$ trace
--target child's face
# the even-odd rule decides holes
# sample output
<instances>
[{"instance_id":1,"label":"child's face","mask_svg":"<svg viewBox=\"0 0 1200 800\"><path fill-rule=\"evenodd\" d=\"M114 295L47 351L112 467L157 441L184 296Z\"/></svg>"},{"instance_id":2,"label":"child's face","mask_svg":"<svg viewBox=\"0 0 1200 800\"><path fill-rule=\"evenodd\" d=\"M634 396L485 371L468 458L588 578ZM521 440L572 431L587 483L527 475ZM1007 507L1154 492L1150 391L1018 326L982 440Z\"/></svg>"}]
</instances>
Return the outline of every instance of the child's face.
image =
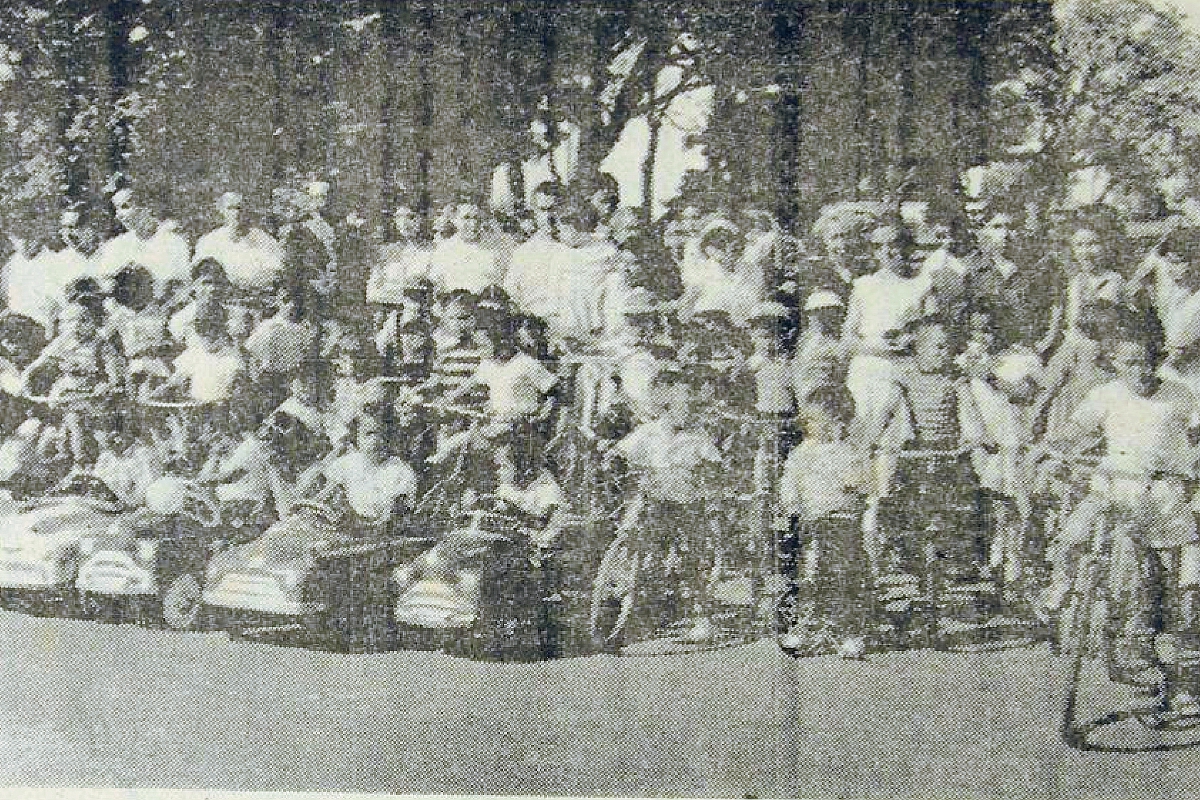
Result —
<instances>
[{"instance_id":1,"label":"child's face","mask_svg":"<svg viewBox=\"0 0 1200 800\"><path fill-rule=\"evenodd\" d=\"M1079 267L1089 270L1094 267L1101 255L1101 248L1099 236L1095 231L1086 229L1076 230L1072 237L1070 245L1073 259Z\"/></svg>"},{"instance_id":2,"label":"child's face","mask_svg":"<svg viewBox=\"0 0 1200 800\"><path fill-rule=\"evenodd\" d=\"M1144 396L1150 394L1155 386L1155 366L1147 348L1137 342L1119 342L1114 346L1111 358L1111 362L1119 380L1135 393Z\"/></svg>"},{"instance_id":3,"label":"child's face","mask_svg":"<svg viewBox=\"0 0 1200 800\"><path fill-rule=\"evenodd\" d=\"M939 372L948 366L953 355L947 331L941 325L927 325L918 330L915 341L914 359L918 369L923 372Z\"/></svg>"},{"instance_id":4,"label":"child's face","mask_svg":"<svg viewBox=\"0 0 1200 800\"><path fill-rule=\"evenodd\" d=\"M441 328L444 333L455 338L461 338L469 332L472 326L472 316L465 304L459 301L455 301L446 305L443 309L439 322Z\"/></svg>"}]
</instances>

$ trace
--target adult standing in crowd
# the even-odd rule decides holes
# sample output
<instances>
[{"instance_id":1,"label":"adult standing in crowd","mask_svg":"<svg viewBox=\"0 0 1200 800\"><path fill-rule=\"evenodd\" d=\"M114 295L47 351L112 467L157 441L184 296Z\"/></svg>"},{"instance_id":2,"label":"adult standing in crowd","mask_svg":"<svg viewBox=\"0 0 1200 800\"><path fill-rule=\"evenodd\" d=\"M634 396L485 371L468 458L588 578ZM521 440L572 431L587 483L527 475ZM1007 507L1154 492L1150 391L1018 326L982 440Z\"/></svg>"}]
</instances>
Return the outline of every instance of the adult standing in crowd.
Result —
<instances>
[{"instance_id":1,"label":"adult standing in crowd","mask_svg":"<svg viewBox=\"0 0 1200 800\"><path fill-rule=\"evenodd\" d=\"M481 206L472 200L457 204L453 218L454 233L437 244L430 256L429 277L439 290L448 292L460 289L479 294L489 287L501 285L504 277L503 264L495 251L482 242Z\"/></svg>"},{"instance_id":2,"label":"adult standing in crowd","mask_svg":"<svg viewBox=\"0 0 1200 800\"><path fill-rule=\"evenodd\" d=\"M1020 266L1012 257L1014 216L1003 210L993 210L976 233L977 248L967 259L968 270L965 280L968 310L976 304L996 310L997 347L1001 349L1023 343L1042 355L1048 351L1061 325L1063 311L1062 298L1064 294L1061 277L1055 269L1031 269Z\"/></svg>"},{"instance_id":3,"label":"adult standing in crowd","mask_svg":"<svg viewBox=\"0 0 1200 800\"><path fill-rule=\"evenodd\" d=\"M194 259L197 263L205 258L213 258L222 264L230 280L235 286L258 293L268 291L283 270L283 253L281 244L266 231L250 225L244 209L244 197L238 192L225 192L218 198L216 206L222 220L222 225L202 236L196 244Z\"/></svg>"},{"instance_id":4,"label":"adult standing in crowd","mask_svg":"<svg viewBox=\"0 0 1200 800\"><path fill-rule=\"evenodd\" d=\"M60 214L57 240L48 245L38 256L49 301L47 308L50 322L56 319L61 310L67 287L80 278L93 274L98 242L95 230L82 222L80 211L69 209Z\"/></svg>"},{"instance_id":5,"label":"adult standing in crowd","mask_svg":"<svg viewBox=\"0 0 1200 800\"><path fill-rule=\"evenodd\" d=\"M113 193L111 200L117 222L124 228L124 232L103 244L97 257L97 271L101 277L109 278L126 265L131 263L144 266L159 285L172 281L188 281L190 272L190 248L174 220L160 220L128 187Z\"/></svg>"}]
</instances>

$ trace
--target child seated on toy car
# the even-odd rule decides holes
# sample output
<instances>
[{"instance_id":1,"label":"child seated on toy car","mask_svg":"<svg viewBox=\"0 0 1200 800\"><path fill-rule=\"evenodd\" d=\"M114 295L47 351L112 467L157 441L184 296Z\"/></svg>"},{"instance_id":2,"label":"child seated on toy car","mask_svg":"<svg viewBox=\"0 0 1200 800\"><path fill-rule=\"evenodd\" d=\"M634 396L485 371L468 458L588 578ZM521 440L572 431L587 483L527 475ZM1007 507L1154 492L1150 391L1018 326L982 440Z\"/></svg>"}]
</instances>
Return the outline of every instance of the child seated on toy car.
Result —
<instances>
[{"instance_id":1,"label":"child seated on toy car","mask_svg":"<svg viewBox=\"0 0 1200 800\"><path fill-rule=\"evenodd\" d=\"M53 376L47 396L51 404L61 410L71 458L77 470L92 466L97 455L93 431L110 429L114 423L114 402L124 387L126 363L116 336L105 335L106 314L103 297L85 293L66 305L60 318L61 332L24 371L23 383L27 391L43 385L47 376Z\"/></svg>"},{"instance_id":2,"label":"child seated on toy car","mask_svg":"<svg viewBox=\"0 0 1200 800\"><path fill-rule=\"evenodd\" d=\"M362 388L360 415L354 420L355 444L348 451L327 461L322 468L299 486L302 492L331 507L334 511L349 514L343 523L354 532L386 533L404 519L405 513L411 506L416 487L416 473L402 458L389 454L386 443L384 421L389 409L390 399L384 386L378 382L370 382Z\"/></svg>"}]
</instances>

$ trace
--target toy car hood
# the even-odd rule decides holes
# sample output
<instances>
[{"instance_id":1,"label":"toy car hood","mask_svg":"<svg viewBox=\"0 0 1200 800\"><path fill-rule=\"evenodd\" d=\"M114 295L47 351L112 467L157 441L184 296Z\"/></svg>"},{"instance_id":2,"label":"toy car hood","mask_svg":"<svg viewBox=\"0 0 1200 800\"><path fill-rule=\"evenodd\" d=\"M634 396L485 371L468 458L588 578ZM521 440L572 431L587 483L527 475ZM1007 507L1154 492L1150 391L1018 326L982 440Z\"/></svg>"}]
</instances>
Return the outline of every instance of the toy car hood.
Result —
<instances>
[{"instance_id":1,"label":"toy car hood","mask_svg":"<svg viewBox=\"0 0 1200 800\"><path fill-rule=\"evenodd\" d=\"M65 497L49 499L24 511L10 514L0 517L0 547L11 547L15 545L45 545L100 535L108 531L113 521L113 512L98 509L94 504L83 498Z\"/></svg>"}]
</instances>

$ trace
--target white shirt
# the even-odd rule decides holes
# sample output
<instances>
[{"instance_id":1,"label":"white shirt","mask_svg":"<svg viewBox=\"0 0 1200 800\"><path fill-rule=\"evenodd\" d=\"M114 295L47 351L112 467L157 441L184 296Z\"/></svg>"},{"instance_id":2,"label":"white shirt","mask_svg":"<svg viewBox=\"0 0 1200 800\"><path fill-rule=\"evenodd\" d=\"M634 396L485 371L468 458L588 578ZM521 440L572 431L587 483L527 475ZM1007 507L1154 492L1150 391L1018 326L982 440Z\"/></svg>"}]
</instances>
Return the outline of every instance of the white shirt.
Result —
<instances>
[{"instance_id":1,"label":"white shirt","mask_svg":"<svg viewBox=\"0 0 1200 800\"><path fill-rule=\"evenodd\" d=\"M230 346L215 352L209 352L200 342L194 341L175 360L173 365L176 374L186 376L189 380L191 398L200 403L213 403L229 400L234 382L244 368L244 362L236 347Z\"/></svg>"},{"instance_id":2,"label":"white shirt","mask_svg":"<svg viewBox=\"0 0 1200 800\"><path fill-rule=\"evenodd\" d=\"M49 331L51 328L56 299L61 294L51 282L46 280L46 266L40 254L29 259L18 251L12 255L4 267L3 276L7 308L14 313L26 316L38 322Z\"/></svg>"},{"instance_id":3,"label":"white shirt","mask_svg":"<svg viewBox=\"0 0 1200 800\"><path fill-rule=\"evenodd\" d=\"M854 487L865 493L868 489L870 470L863 452L843 441L819 442L805 440L791 450L785 462L780 481L780 503L785 512L805 520L815 520L837 511L852 511L861 503L849 488Z\"/></svg>"},{"instance_id":4,"label":"white shirt","mask_svg":"<svg viewBox=\"0 0 1200 800\"><path fill-rule=\"evenodd\" d=\"M350 506L358 516L372 520L382 520L390 516L397 498L410 497L416 492L416 476L411 467L400 458L394 457L375 464L365 455L355 449L335 459L326 468L324 473L327 480L343 488Z\"/></svg>"},{"instance_id":5,"label":"white shirt","mask_svg":"<svg viewBox=\"0 0 1200 800\"><path fill-rule=\"evenodd\" d=\"M145 267L156 281L185 280L190 279L190 249L185 239L177 230L177 223L169 220L161 223L150 238L142 240L134 231L127 231L106 242L97 254L98 273L104 277L110 277L127 264L132 263Z\"/></svg>"},{"instance_id":6,"label":"white shirt","mask_svg":"<svg viewBox=\"0 0 1200 800\"><path fill-rule=\"evenodd\" d=\"M1088 431L1102 430L1107 448L1101 466L1124 473L1145 474L1161 470L1184 474L1193 473L1198 451L1188 441L1187 431L1200 423L1196 398L1184 385L1165 380L1151 397L1141 397L1120 381L1113 381L1092 389L1071 416L1071 421Z\"/></svg>"},{"instance_id":7,"label":"white shirt","mask_svg":"<svg viewBox=\"0 0 1200 800\"><path fill-rule=\"evenodd\" d=\"M721 453L710 435L695 431L676 431L664 420L658 419L639 426L616 445L617 450L634 466L646 470L646 487L651 495L658 499L680 502L694 502L700 499L703 489L696 471L705 463L721 463Z\"/></svg>"},{"instance_id":8,"label":"white shirt","mask_svg":"<svg viewBox=\"0 0 1200 800\"><path fill-rule=\"evenodd\" d=\"M520 353L505 361L483 359L475 372L476 381L487 386L489 413L502 420L511 420L535 414L540 407L544 396L558 379L538 361L525 353Z\"/></svg>"},{"instance_id":9,"label":"white shirt","mask_svg":"<svg viewBox=\"0 0 1200 800\"><path fill-rule=\"evenodd\" d=\"M430 270L431 251L415 245L394 243L380 247L379 261L372 269L366 289L366 298L368 302L404 305L403 291L418 280L427 276Z\"/></svg>"},{"instance_id":10,"label":"white shirt","mask_svg":"<svg viewBox=\"0 0 1200 800\"><path fill-rule=\"evenodd\" d=\"M480 294L488 286L501 285L504 276L500 260L492 250L477 243L465 241L457 237L450 237L437 245L430 255L429 277L443 292L461 289Z\"/></svg>"},{"instance_id":11,"label":"white shirt","mask_svg":"<svg viewBox=\"0 0 1200 800\"><path fill-rule=\"evenodd\" d=\"M852 345L857 342L862 350L883 351L891 349L885 335L899 330L919 317L931 287L930 278L926 274L904 279L887 268L854 279L843 329L843 340Z\"/></svg>"},{"instance_id":12,"label":"white shirt","mask_svg":"<svg viewBox=\"0 0 1200 800\"><path fill-rule=\"evenodd\" d=\"M43 280L46 284L46 291L51 318L57 316L65 300L65 290L74 280L94 274L95 269L94 258L85 255L73 247L66 247L58 251L44 249L38 255L36 260L41 264Z\"/></svg>"},{"instance_id":13,"label":"white shirt","mask_svg":"<svg viewBox=\"0 0 1200 800\"><path fill-rule=\"evenodd\" d=\"M537 233L528 240L515 248L511 256L510 266L503 284L504 289L523 312L549 320L557 315L561 304L562 289L561 285L575 255L572 248L542 233Z\"/></svg>"},{"instance_id":14,"label":"white shirt","mask_svg":"<svg viewBox=\"0 0 1200 800\"><path fill-rule=\"evenodd\" d=\"M268 233L258 228L249 228L244 236L235 239L233 229L228 226L222 226L202 236L197 243L193 260L197 262L205 258L213 258L222 264L231 282L240 287L265 289L270 287L283 270L283 256L281 244Z\"/></svg>"}]
</instances>

